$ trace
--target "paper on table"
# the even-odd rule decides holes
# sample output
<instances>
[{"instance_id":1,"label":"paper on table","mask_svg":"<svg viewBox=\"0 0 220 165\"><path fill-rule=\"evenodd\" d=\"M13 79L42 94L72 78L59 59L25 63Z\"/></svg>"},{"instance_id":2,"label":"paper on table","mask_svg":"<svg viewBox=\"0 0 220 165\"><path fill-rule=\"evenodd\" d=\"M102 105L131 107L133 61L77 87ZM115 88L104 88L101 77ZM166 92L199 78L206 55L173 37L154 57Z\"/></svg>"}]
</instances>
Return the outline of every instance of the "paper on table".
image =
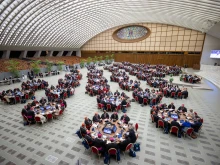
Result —
<instances>
[{"instance_id":1,"label":"paper on table","mask_svg":"<svg viewBox=\"0 0 220 165\"><path fill-rule=\"evenodd\" d=\"M101 136L105 139L108 137L105 135Z\"/></svg>"},{"instance_id":2,"label":"paper on table","mask_svg":"<svg viewBox=\"0 0 220 165\"><path fill-rule=\"evenodd\" d=\"M124 140L121 136L120 141L124 141Z\"/></svg>"}]
</instances>

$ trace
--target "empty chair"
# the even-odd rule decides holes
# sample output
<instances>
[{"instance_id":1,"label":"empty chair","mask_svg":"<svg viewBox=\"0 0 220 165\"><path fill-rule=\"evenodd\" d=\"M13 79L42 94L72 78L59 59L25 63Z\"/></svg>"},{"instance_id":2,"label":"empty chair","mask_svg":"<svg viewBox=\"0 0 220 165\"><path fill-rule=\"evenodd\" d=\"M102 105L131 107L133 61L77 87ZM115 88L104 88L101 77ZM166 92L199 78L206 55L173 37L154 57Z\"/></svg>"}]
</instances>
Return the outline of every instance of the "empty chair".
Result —
<instances>
[{"instance_id":1,"label":"empty chair","mask_svg":"<svg viewBox=\"0 0 220 165\"><path fill-rule=\"evenodd\" d=\"M98 155L99 156L99 160L101 155L101 154L98 149L94 146L91 146L91 152Z\"/></svg>"}]
</instances>

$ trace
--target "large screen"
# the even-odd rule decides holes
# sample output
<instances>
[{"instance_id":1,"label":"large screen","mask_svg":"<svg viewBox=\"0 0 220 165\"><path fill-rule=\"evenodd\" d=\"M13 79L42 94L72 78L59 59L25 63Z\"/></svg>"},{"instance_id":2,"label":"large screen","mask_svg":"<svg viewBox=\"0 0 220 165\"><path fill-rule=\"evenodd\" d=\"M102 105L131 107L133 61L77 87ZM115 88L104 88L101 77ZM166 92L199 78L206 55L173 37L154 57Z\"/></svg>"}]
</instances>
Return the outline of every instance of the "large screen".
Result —
<instances>
[{"instance_id":1,"label":"large screen","mask_svg":"<svg viewBox=\"0 0 220 165\"><path fill-rule=\"evenodd\" d=\"M210 58L220 58L220 50L212 50L211 53Z\"/></svg>"}]
</instances>

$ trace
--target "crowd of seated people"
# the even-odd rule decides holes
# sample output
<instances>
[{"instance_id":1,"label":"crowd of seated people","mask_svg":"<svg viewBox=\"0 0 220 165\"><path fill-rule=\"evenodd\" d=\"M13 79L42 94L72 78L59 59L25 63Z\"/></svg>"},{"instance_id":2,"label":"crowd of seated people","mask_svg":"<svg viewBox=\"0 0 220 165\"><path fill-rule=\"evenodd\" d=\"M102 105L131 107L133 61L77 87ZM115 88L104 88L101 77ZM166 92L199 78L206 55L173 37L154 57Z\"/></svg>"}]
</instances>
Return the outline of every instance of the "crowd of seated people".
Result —
<instances>
[{"instance_id":1,"label":"crowd of seated people","mask_svg":"<svg viewBox=\"0 0 220 165\"><path fill-rule=\"evenodd\" d=\"M135 98L135 101L142 105L146 105L149 104L151 106L155 105L159 103L160 103L163 97L163 96L162 92L161 92L157 90L153 89L150 91L151 90L147 88L144 90L140 88L136 88L133 92L133 95L132 93L134 100Z\"/></svg>"},{"instance_id":2,"label":"crowd of seated people","mask_svg":"<svg viewBox=\"0 0 220 165\"><path fill-rule=\"evenodd\" d=\"M125 73L127 72L121 71L119 72L112 72L112 75L110 76L110 80L114 82L118 82L122 80L126 81L129 80L129 76Z\"/></svg>"},{"instance_id":3,"label":"crowd of seated people","mask_svg":"<svg viewBox=\"0 0 220 165\"><path fill-rule=\"evenodd\" d=\"M118 72L119 70L120 69L116 66L113 65L109 66L104 66L103 69L105 70L109 70L111 72Z\"/></svg>"},{"instance_id":4,"label":"crowd of seated people","mask_svg":"<svg viewBox=\"0 0 220 165\"><path fill-rule=\"evenodd\" d=\"M183 79L184 82L188 82L193 84L196 83L200 83L202 78L199 77L195 75L193 76L194 75L185 74L183 75L181 75L180 80L182 81Z\"/></svg>"},{"instance_id":5,"label":"crowd of seated people","mask_svg":"<svg viewBox=\"0 0 220 165\"><path fill-rule=\"evenodd\" d=\"M38 80L32 79L31 81L29 80L25 81L27 82L22 82L21 87L23 90L29 90L31 89L36 91L42 89L43 89L49 85L47 81L39 79Z\"/></svg>"},{"instance_id":6,"label":"crowd of seated people","mask_svg":"<svg viewBox=\"0 0 220 165\"><path fill-rule=\"evenodd\" d=\"M27 100L31 98L35 94L35 90L31 89L28 90L24 89L15 88L14 90L10 89L5 91L3 91L0 93L0 97L2 101L8 104L11 104L22 103L22 100Z\"/></svg>"},{"instance_id":7,"label":"crowd of seated people","mask_svg":"<svg viewBox=\"0 0 220 165\"><path fill-rule=\"evenodd\" d=\"M153 106L151 110L151 115L152 123L153 121L156 125L156 128L161 127L163 128L164 133L168 134L169 132L172 133L172 132L177 134L176 135L180 138L183 133L189 133L187 129L192 128L190 134L188 135L190 135L194 132L192 131L199 133L197 132L201 129L203 122L203 118L202 118L195 112L191 109L188 111L186 107L185 107L183 103L179 108L176 109L174 104L172 103L167 106L166 104L161 104L157 106ZM178 128L176 132L173 132L172 126L174 126Z\"/></svg>"},{"instance_id":8,"label":"crowd of seated people","mask_svg":"<svg viewBox=\"0 0 220 165\"><path fill-rule=\"evenodd\" d=\"M86 88L86 93L87 93L91 96L97 95L103 93L107 93L110 89L110 84L109 86L108 81L105 77L101 76L103 75L103 70L100 70L96 68L92 68L94 69L90 69L88 75L87 73L88 77L88 83L86 85L85 90Z\"/></svg>"},{"instance_id":9,"label":"crowd of seated people","mask_svg":"<svg viewBox=\"0 0 220 165\"><path fill-rule=\"evenodd\" d=\"M168 81L164 79L159 77L160 78L154 78L152 77L147 79L147 84L152 87L156 88L163 87L167 85Z\"/></svg>"},{"instance_id":10,"label":"crowd of seated people","mask_svg":"<svg viewBox=\"0 0 220 165\"><path fill-rule=\"evenodd\" d=\"M85 116L85 120L80 127L79 131L84 140L88 143L89 147L93 147L92 146L96 147L101 154L104 155L104 153L108 153L109 149L114 149L122 151L125 151L127 145L131 143L135 143L137 139L137 135L135 131L134 127L130 122L129 124L130 118L125 114L123 114L119 120L118 114L115 111L111 116L106 112L104 111L102 115L100 115L96 112L92 120ZM97 128L92 126L93 124L97 125L102 124L105 122L116 122L127 125L127 129L125 131L122 127L117 129L121 129L121 139L117 136L113 137L108 137L104 136L99 132ZM92 135L97 132L97 136Z\"/></svg>"},{"instance_id":11,"label":"crowd of seated people","mask_svg":"<svg viewBox=\"0 0 220 165\"><path fill-rule=\"evenodd\" d=\"M56 118L62 113L60 112L61 110L63 114L63 112L67 106L65 100L59 99L57 99L52 102L47 102L47 101L43 96L38 102L35 98L32 102L25 105L21 112L21 114L23 117L24 121L24 125L34 124L37 122L45 123L47 120L48 119Z\"/></svg>"},{"instance_id":12,"label":"crowd of seated people","mask_svg":"<svg viewBox=\"0 0 220 165\"><path fill-rule=\"evenodd\" d=\"M128 91L133 90L140 87L140 83L141 85L140 81L136 81L135 79L135 81L131 80L130 81L126 80L123 80L123 79L118 82L118 83L121 89L126 90Z\"/></svg>"},{"instance_id":13,"label":"crowd of seated people","mask_svg":"<svg viewBox=\"0 0 220 165\"><path fill-rule=\"evenodd\" d=\"M102 93L99 94L101 95L97 95L97 100L98 108L100 108L106 110L113 111L117 111L122 110L125 114L126 110L126 107L130 107L130 101L128 100L129 98L124 92L120 93L117 89L116 92L114 94L110 91Z\"/></svg>"},{"instance_id":14,"label":"crowd of seated people","mask_svg":"<svg viewBox=\"0 0 220 165\"><path fill-rule=\"evenodd\" d=\"M181 89L178 85L169 84L168 85L162 88L160 88L160 91L163 92L164 96L166 97L177 98L181 98L179 99L186 98L184 99L188 98L188 93L187 88L184 87L184 85Z\"/></svg>"}]
</instances>

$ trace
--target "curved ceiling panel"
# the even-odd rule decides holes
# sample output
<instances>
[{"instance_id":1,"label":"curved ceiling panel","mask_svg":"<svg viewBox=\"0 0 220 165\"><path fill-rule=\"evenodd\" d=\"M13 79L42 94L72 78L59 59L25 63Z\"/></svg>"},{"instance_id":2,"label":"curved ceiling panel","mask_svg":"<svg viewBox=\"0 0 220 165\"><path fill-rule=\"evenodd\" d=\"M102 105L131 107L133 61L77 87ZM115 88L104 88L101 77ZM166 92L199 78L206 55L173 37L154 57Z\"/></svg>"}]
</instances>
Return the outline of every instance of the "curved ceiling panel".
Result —
<instances>
[{"instance_id":1,"label":"curved ceiling panel","mask_svg":"<svg viewBox=\"0 0 220 165\"><path fill-rule=\"evenodd\" d=\"M80 48L83 44L96 35L110 28L126 24L146 22L158 23L162 23L180 26L200 31L206 32L215 24L220 21L220 1L216 0L199 0L195 1L187 0L178 1L172 0L101 0L95 0L0 0L0 45L5 46L19 46L42 47L78 48Z\"/></svg>"}]
</instances>

